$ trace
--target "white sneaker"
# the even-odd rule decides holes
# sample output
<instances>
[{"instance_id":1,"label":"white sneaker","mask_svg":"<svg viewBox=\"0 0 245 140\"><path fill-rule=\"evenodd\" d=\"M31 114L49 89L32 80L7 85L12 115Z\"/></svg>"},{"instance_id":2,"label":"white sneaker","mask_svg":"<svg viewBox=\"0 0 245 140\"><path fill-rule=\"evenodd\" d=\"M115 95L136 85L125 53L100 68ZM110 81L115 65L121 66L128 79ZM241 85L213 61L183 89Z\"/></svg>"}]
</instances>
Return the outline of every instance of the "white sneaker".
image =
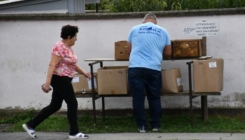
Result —
<instances>
[{"instance_id":1,"label":"white sneaker","mask_svg":"<svg viewBox=\"0 0 245 140\"><path fill-rule=\"evenodd\" d=\"M88 139L90 137L88 135L81 133L79 133L75 135L69 135L69 138L67 139Z\"/></svg>"},{"instance_id":2,"label":"white sneaker","mask_svg":"<svg viewBox=\"0 0 245 140\"><path fill-rule=\"evenodd\" d=\"M139 127L138 129L140 133L145 133L146 131L144 125L143 127Z\"/></svg>"},{"instance_id":3,"label":"white sneaker","mask_svg":"<svg viewBox=\"0 0 245 140\"><path fill-rule=\"evenodd\" d=\"M157 132L161 129L159 128L153 128L152 131Z\"/></svg>"},{"instance_id":4,"label":"white sneaker","mask_svg":"<svg viewBox=\"0 0 245 140\"><path fill-rule=\"evenodd\" d=\"M143 129L138 129L140 133L144 133L147 132Z\"/></svg>"},{"instance_id":5,"label":"white sneaker","mask_svg":"<svg viewBox=\"0 0 245 140\"><path fill-rule=\"evenodd\" d=\"M30 137L34 138L38 138L37 137L35 134L35 130L34 130L30 128L25 124L22 125L22 126L24 130L28 133Z\"/></svg>"}]
</instances>

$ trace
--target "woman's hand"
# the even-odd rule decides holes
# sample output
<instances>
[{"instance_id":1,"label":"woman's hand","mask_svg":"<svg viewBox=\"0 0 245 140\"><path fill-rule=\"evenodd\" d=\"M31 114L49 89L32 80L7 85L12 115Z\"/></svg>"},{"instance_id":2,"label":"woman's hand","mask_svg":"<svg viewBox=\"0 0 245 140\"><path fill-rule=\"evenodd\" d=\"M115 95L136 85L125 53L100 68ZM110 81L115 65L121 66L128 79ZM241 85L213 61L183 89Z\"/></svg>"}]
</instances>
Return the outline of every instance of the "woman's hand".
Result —
<instances>
[{"instance_id":1,"label":"woman's hand","mask_svg":"<svg viewBox=\"0 0 245 140\"><path fill-rule=\"evenodd\" d=\"M86 78L92 79L91 78L91 74L86 72L83 74Z\"/></svg>"},{"instance_id":2,"label":"woman's hand","mask_svg":"<svg viewBox=\"0 0 245 140\"><path fill-rule=\"evenodd\" d=\"M76 66L75 64L76 68L75 71L79 73L80 74L82 74L87 78L91 79L91 74L87 72L82 69L76 64Z\"/></svg>"},{"instance_id":3,"label":"woman's hand","mask_svg":"<svg viewBox=\"0 0 245 140\"><path fill-rule=\"evenodd\" d=\"M42 88L43 92L47 93L51 90L52 90L50 86L50 84L46 83L42 85Z\"/></svg>"}]
</instances>

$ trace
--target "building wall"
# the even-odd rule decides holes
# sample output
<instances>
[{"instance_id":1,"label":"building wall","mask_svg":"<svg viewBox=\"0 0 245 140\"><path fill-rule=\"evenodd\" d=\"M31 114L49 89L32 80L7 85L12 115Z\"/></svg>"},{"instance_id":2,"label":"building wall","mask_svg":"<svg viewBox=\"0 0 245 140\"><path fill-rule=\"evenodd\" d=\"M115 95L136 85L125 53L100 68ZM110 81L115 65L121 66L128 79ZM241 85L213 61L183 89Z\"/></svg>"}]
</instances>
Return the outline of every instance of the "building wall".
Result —
<instances>
[{"instance_id":1,"label":"building wall","mask_svg":"<svg viewBox=\"0 0 245 140\"><path fill-rule=\"evenodd\" d=\"M0 14L21 14L40 13L85 13L85 4L95 4L100 2L100 0L40 0L36 1L32 0L15 0L10 2L8 1L4 1L0 2Z\"/></svg>"},{"instance_id":2,"label":"building wall","mask_svg":"<svg viewBox=\"0 0 245 140\"><path fill-rule=\"evenodd\" d=\"M78 39L73 48L79 59L78 63L84 70L89 71L88 62L83 61L88 58L114 58L114 42L120 40L126 40L129 31L133 26L141 23L144 13L128 13L124 14L103 14L69 15L23 15L19 16L11 15L0 15L0 96L0 109L12 108L27 109L33 108L40 109L44 107L50 103L51 93L42 93L41 86L45 81L52 47L55 42L61 40L60 35L61 27L66 24L77 25L79 28ZM199 22L203 20L219 22L220 31L218 36L207 36L207 55L215 57L220 57L224 59L224 88L220 96L208 96L208 103L209 107L228 108L245 108L245 75L243 75L245 68L244 58L245 48L243 44L245 35L245 30L244 26L245 20L244 9L236 14L222 11L220 15L209 11L204 12L200 11L193 15L193 10L188 13L182 12L177 13L175 12L156 12L158 19L158 25L167 29L170 35L171 39L189 39L202 38L197 36L184 35L183 28L195 28L195 22ZM176 60L174 61L168 60L163 62L162 68L166 69L173 68L180 68L184 85L184 89L188 89L188 71L186 63L192 60ZM187 96L181 96L167 97L165 96L161 98L163 108L187 108L189 105L189 100ZM111 97L105 99L106 104L105 109L121 109L132 108L132 99L129 97L118 98ZM79 109L92 109L92 100L89 98L78 98ZM119 65L128 65L128 61L124 62L105 62L104 65L112 66ZM194 107L200 107L200 97L194 98ZM96 108L101 110L101 99L96 99ZM62 110L66 110L66 105L64 101ZM148 108L147 101L146 108Z\"/></svg>"}]
</instances>

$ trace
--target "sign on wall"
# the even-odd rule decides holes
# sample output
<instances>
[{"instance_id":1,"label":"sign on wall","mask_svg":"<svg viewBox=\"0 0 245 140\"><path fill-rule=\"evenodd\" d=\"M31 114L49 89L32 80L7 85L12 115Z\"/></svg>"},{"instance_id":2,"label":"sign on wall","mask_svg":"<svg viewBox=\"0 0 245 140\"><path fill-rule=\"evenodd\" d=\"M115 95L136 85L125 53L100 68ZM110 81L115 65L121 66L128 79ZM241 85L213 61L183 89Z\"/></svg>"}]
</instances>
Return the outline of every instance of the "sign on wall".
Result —
<instances>
[{"instance_id":1,"label":"sign on wall","mask_svg":"<svg viewBox=\"0 0 245 140\"><path fill-rule=\"evenodd\" d=\"M195 28L185 28L183 31L185 35L189 35L202 36L217 36L219 33L219 26L218 22L212 21L208 21L204 20L200 22L195 22Z\"/></svg>"},{"instance_id":2,"label":"sign on wall","mask_svg":"<svg viewBox=\"0 0 245 140\"><path fill-rule=\"evenodd\" d=\"M185 28L184 31L184 35L191 35L195 36L196 34L196 28Z\"/></svg>"}]
</instances>

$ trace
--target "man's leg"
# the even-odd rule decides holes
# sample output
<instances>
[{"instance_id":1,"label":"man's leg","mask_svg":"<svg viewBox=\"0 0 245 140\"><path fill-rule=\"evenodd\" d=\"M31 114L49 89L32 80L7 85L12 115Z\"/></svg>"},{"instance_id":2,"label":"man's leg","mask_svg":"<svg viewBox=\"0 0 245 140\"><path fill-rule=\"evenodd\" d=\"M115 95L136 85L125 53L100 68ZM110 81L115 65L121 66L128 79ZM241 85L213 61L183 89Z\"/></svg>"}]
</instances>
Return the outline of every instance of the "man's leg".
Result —
<instances>
[{"instance_id":1,"label":"man's leg","mask_svg":"<svg viewBox=\"0 0 245 140\"><path fill-rule=\"evenodd\" d=\"M161 100L160 95L162 84L162 79L161 72L159 71L152 70L148 70L147 75L146 73L147 84L146 89L147 97L149 105L149 109L150 113L151 121L150 123L152 128L160 128L161 125L160 120L162 111L161 104Z\"/></svg>"},{"instance_id":2,"label":"man's leg","mask_svg":"<svg viewBox=\"0 0 245 140\"><path fill-rule=\"evenodd\" d=\"M139 68L129 68L128 71L128 78L130 91L132 95L133 100L132 101L134 113L134 117L137 125L139 129L143 129L146 130L147 128L147 121L145 115L145 108L144 104L145 98L145 91L143 75L143 69Z\"/></svg>"}]
</instances>

